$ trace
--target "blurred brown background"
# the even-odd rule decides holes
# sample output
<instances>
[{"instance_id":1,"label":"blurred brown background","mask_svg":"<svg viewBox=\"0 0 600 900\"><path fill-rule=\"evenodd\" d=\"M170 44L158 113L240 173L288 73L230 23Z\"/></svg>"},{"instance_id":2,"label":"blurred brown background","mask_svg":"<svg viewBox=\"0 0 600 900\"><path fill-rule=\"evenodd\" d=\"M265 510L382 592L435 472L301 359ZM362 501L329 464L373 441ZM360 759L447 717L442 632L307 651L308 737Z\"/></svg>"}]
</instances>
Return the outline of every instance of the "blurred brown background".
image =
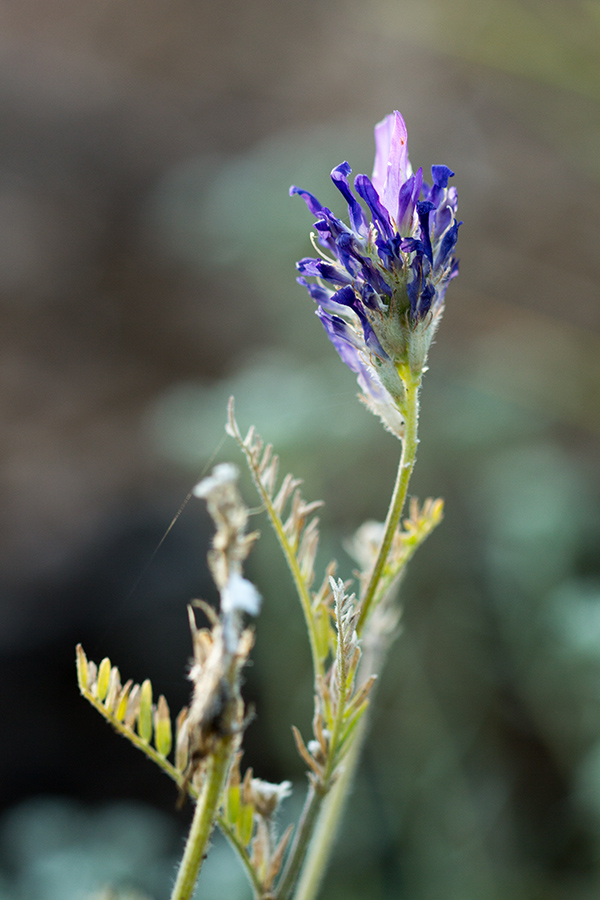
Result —
<instances>
[{"instance_id":1,"label":"blurred brown background","mask_svg":"<svg viewBox=\"0 0 600 900\"><path fill-rule=\"evenodd\" d=\"M310 213L286 192L296 182L342 212L327 173L346 158L356 173L372 169L374 123L397 107L408 122L412 165L449 164L459 191L461 277L454 283L423 391L422 442L414 493L446 497L447 520L417 558L405 583L405 626L378 695L373 737L323 896L337 898L585 900L600 889L600 577L598 494L600 335L600 4L595 0L371 0L254 0L41 2L7 0L0 6L0 382L1 588L0 897L4 900L76 900L106 881L165 897L189 812L176 813L174 788L77 698L73 646L80 639L93 659L109 654L125 677L150 678L176 709L186 701L185 664L190 651L184 605L192 596L214 597L203 563L210 530L203 509L192 501L156 553L161 536L212 456L237 460L234 446L221 443L227 396L235 392L239 419L277 444L285 467L304 478L307 498L324 497L323 563L333 554L345 575L352 570L342 541L365 517L384 518L399 447L355 401L355 384L324 337L310 301L294 280L294 261L309 252ZM246 691L259 713L247 736L247 759L264 778L304 780L288 725L309 726L310 685L300 617L287 576L266 531L250 567L266 599ZM231 876L231 860L218 843L201 897L248 897L250 890Z\"/></svg>"}]
</instances>

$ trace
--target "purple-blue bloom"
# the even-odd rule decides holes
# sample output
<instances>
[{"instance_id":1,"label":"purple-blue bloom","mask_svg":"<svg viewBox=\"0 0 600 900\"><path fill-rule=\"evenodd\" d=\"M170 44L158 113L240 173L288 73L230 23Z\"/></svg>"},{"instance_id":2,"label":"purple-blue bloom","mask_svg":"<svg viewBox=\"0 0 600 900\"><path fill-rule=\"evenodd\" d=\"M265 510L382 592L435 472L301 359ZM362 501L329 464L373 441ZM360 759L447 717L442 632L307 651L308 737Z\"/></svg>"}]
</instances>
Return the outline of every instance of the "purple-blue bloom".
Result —
<instances>
[{"instance_id":1,"label":"purple-blue bloom","mask_svg":"<svg viewBox=\"0 0 600 900\"><path fill-rule=\"evenodd\" d=\"M318 305L317 311L329 338L346 364L357 374L363 400L397 436L402 437L404 384L407 373L418 379L424 368L429 347L441 314L448 283L459 273L454 253L458 232L456 188L447 186L453 172L444 165L433 166L431 184L424 183L422 168L413 173L408 156L406 125L397 110L375 126L376 155L372 177L356 175L353 191L349 183L350 167L346 161L332 170L331 178L348 205L348 225L310 194L293 185L289 194L300 194L316 219L313 243L320 258L304 258L297 263L301 282Z\"/></svg>"}]
</instances>

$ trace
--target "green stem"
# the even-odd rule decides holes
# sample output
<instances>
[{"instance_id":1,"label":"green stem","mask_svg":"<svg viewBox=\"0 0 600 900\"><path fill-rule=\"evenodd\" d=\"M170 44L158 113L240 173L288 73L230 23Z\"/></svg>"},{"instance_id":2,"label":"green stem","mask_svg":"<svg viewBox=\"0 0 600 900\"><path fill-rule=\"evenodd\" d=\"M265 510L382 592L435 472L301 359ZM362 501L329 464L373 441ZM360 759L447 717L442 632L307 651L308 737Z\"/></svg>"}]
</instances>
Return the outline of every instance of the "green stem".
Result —
<instances>
[{"instance_id":1,"label":"green stem","mask_svg":"<svg viewBox=\"0 0 600 900\"><path fill-rule=\"evenodd\" d=\"M367 733L368 711L360 722L353 737L351 746L344 757L342 769L322 805L314 833L310 841L306 858L294 896L294 900L314 900L323 878L338 830L340 821L350 793L360 758L363 742ZM380 643L372 647L361 659L360 672L365 671L361 681L365 680L373 673L381 671L389 645Z\"/></svg>"},{"instance_id":2,"label":"green stem","mask_svg":"<svg viewBox=\"0 0 600 900\"><path fill-rule=\"evenodd\" d=\"M214 754L209 757L205 779L195 810L189 834L175 884L171 896L171 900L191 900L202 864L206 854L209 840L214 826L223 789L235 747L234 738L230 736L221 740Z\"/></svg>"},{"instance_id":3,"label":"green stem","mask_svg":"<svg viewBox=\"0 0 600 900\"><path fill-rule=\"evenodd\" d=\"M361 741L358 734L344 761L344 768L326 799L316 823L316 827L308 848L308 852L294 896L294 900L313 900L321 883L337 832L338 825L344 809L359 758ZM358 730L362 732L362 722Z\"/></svg>"},{"instance_id":4,"label":"green stem","mask_svg":"<svg viewBox=\"0 0 600 900\"><path fill-rule=\"evenodd\" d=\"M338 830L339 825L350 793L360 758L363 742L367 733L368 711L359 724L353 738L351 747L344 758L342 770L322 806L314 834L310 842L306 859L294 896L294 900L314 900L322 880ZM366 680L372 673L381 671L389 645L379 642L362 656L359 675L364 671L361 681Z\"/></svg>"},{"instance_id":5,"label":"green stem","mask_svg":"<svg viewBox=\"0 0 600 900\"><path fill-rule=\"evenodd\" d=\"M344 760L344 768L328 793L319 792L311 785L294 844L289 854L288 861L274 900L288 900L302 866L302 874L294 895L294 900L312 900L315 896L323 876L326 863L329 857L337 830L337 824L342 814L360 753L361 737L363 729L362 722L358 729L359 733Z\"/></svg>"},{"instance_id":6,"label":"green stem","mask_svg":"<svg viewBox=\"0 0 600 900\"><path fill-rule=\"evenodd\" d=\"M343 642L343 622L336 602L336 619L338 632L337 659L338 696L336 703L336 714L332 725L326 764L318 783L314 781L311 783L299 825L276 894L277 900L287 900L293 888L305 858L320 811L324 800L331 791L339 762L339 752L348 698L348 673L345 657L346 648Z\"/></svg>"},{"instance_id":7,"label":"green stem","mask_svg":"<svg viewBox=\"0 0 600 900\"><path fill-rule=\"evenodd\" d=\"M328 758L321 784L311 783L303 811L289 855L276 894L276 900L287 900L291 893L307 853L314 829L324 801L329 794L332 788L338 755L338 746L346 704L344 689L339 700L338 710L331 737Z\"/></svg>"},{"instance_id":8,"label":"green stem","mask_svg":"<svg viewBox=\"0 0 600 900\"><path fill-rule=\"evenodd\" d=\"M402 451L394 489L386 520L384 535L370 579L361 601L361 611L357 626L360 633L364 626L376 597L380 582L385 569L394 538L402 513L408 490L409 481L414 467L418 442L417 436L419 407L418 394L420 386L420 378L415 380L408 371L400 373L405 383L406 397L402 409L405 425L405 431L402 443Z\"/></svg>"},{"instance_id":9,"label":"green stem","mask_svg":"<svg viewBox=\"0 0 600 900\"><path fill-rule=\"evenodd\" d=\"M275 900L287 900L291 893L306 855L317 820L325 795L322 790L317 789L315 785L311 783L302 814L290 852L275 895Z\"/></svg>"},{"instance_id":10,"label":"green stem","mask_svg":"<svg viewBox=\"0 0 600 900\"><path fill-rule=\"evenodd\" d=\"M343 769L323 804L324 797L313 801L315 809L311 809L311 830L301 837L305 858L297 888L294 894L294 900L314 900L325 871L343 812L358 765L367 723L364 718L354 735L351 746L344 760ZM402 409L405 425L401 456L395 485L387 515L383 539L367 586L361 601L361 612L358 623L358 631L363 631L373 604L377 602L381 583L407 495L410 478L414 467L418 442L418 422L420 378L415 379L407 368L399 373L405 383L406 397ZM371 665L367 665L366 675L380 671L383 661L383 650L380 659L370 661ZM276 900L287 900L287 895L279 889Z\"/></svg>"}]
</instances>

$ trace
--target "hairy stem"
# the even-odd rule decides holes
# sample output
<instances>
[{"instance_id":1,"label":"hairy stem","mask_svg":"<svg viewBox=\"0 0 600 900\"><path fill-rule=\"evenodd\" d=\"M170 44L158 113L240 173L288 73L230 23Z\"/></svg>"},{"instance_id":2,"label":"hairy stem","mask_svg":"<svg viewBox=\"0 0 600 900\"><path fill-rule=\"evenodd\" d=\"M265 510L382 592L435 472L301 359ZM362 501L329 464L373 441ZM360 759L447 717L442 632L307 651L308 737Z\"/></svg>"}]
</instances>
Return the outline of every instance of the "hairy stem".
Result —
<instances>
[{"instance_id":1,"label":"hairy stem","mask_svg":"<svg viewBox=\"0 0 600 900\"><path fill-rule=\"evenodd\" d=\"M314 833L310 842L307 855L294 896L294 900L314 900L323 878L342 816L351 791L368 727L368 711L359 724L352 741L352 745L344 758L342 770L329 793L324 799ZM390 643L377 642L367 650L361 660L359 674L362 683L373 673L381 671Z\"/></svg>"},{"instance_id":2,"label":"hairy stem","mask_svg":"<svg viewBox=\"0 0 600 900\"><path fill-rule=\"evenodd\" d=\"M314 784L310 784L309 790L302 814L290 852L275 895L276 900L287 900L293 889L309 845L325 795L322 791L317 789Z\"/></svg>"},{"instance_id":3,"label":"hairy stem","mask_svg":"<svg viewBox=\"0 0 600 900\"><path fill-rule=\"evenodd\" d=\"M364 730L364 723L360 723L354 742L344 761L344 768L322 806L303 867L298 885L294 894L294 900L313 900L321 883L337 832L337 827L342 815L353 779L360 752L360 736Z\"/></svg>"},{"instance_id":4,"label":"hairy stem","mask_svg":"<svg viewBox=\"0 0 600 900\"><path fill-rule=\"evenodd\" d=\"M331 737L328 760L323 775L322 786L311 783L303 811L290 853L276 893L276 900L287 900L293 888L307 853L317 821L324 801L328 796L334 784L334 776L336 768L338 746L345 708L345 689L339 702L337 715Z\"/></svg>"},{"instance_id":5,"label":"hairy stem","mask_svg":"<svg viewBox=\"0 0 600 900\"><path fill-rule=\"evenodd\" d=\"M82 694L94 707L113 727L116 731L124 736L162 769L166 774L170 776L180 789L185 790L195 802L198 798L198 792L192 784L187 785L183 772L179 771L166 757L160 754L149 742L145 741L130 727L116 718L112 711L105 706L93 693L80 684L80 690ZM216 823L237 854L250 881L256 898L260 895L262 889L245 847L239 841L234 830L220 813L216 818Z\"/></svg>"},{"instance_id":6,"label":"hairy stem","mask_svg":"<svg viewBox=\"0 0 600 900\"><path fill-rule=\"evenodd\" d=\"M197 802L189 834L175 884L171 896L171 900L191 900L202 864L206 854L210 837L214 826L223 789L235 747L234 736L227 736L220 741L214 753L209 758L205 780Z\"/></svg>"},{"instance_id":7,"label":"hairy stem","mask_svg":"<svg viewBox=\"0 0 600 900\"><path fill-rule=\"evenodd\" d=\"M354 735L350 749L344 759L343 769L324 802L322 797L311 824L315 832L304 836L306 854L297 888L294 894L294 900L314 900L327 866L342 814L354 779L368 722L364 718ZM416 458L420 379L415 379L408 370L400 372L406 387L406 399L402 409L405 422L405 431L396 481L386 520L384 535L368 584L361 600L361 612L358 622L358 630L364 632L370 611L379 598L380 589L395 534L399 524ZM375 655L381 658L370 660L370 665L360 666L364 676L380 672L385 654L382 646ZM277 900L286 900L287 895L278 893Z\"/></svg>"},{"instance_id":8,"label":"hairy stem","mask_svg":"<svg viewBox=\"0 0 600 900\"><path fill-rule=\"evenodd\" d=\"M402 444L402 452L393 493L386 520L384 535L370 579L361 601L361 611L358 622L359 634L364 627L374 602L376 602L378 591L406 499L410 479L414 467L418 442L417 436L419 405L418 394L421 380L416 380L407 372L405 380L406 398L402 410L405 423L405 432Z\"/></svg>"}]
</instances>

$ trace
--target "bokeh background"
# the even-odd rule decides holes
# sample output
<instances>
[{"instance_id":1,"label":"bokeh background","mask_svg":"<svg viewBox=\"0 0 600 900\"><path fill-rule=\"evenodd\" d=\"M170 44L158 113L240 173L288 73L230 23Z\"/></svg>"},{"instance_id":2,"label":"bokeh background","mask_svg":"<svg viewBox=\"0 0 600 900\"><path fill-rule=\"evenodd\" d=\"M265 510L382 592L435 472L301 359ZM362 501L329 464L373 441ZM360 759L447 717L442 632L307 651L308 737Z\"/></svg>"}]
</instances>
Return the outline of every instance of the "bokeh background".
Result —
<instances>
[{"instance_id":1,"label":"bokeh background","mask_svg":"<svg viewBox=\"0 0 600 900\"><path fill-rule=\"evenodd\" d=\"M355 400L356 385L329 346L306 294L294 281L294 260L309 253L310 214L287 187L297 182L342 212L327 173L346 158L356 172L372 170L373 124L397 107L407 119L413 165L448 164L459 188L461 277L453 284L423 390L422 440L413 492L446 497L446 521L413 562L403 587L404 629L380 686L369 747L323 892L329 900L588 900L600 890L600 387L600 4L595 0L125 0L4 0L0 12L0 376L1 593L0 654L0 897L4 900L87 900L105 884L159 900L167 895L190 812L175 810L176 790L160 772L112 732L77 694L73 662L77 640L95 660L108 654L127 678L149 678L176 711L187 700L185 669L190 650L184 605L194 596L215 599L204 561L211 529L200 503L190 502L159 546L182 501L211 460L238 460L233 443L222 443L226 399L235 392L239 419L276 444L286 469L305 478L305 496L324 499L322 563L335 556L344 575L352 570L342 541L366 518L384 518L399 446ZM288 726L310 727L310 677L299 609L266 523L249 569L266 599L245 692L259 713L247 734L246 760L263 778L295 780L288 815L295 814L306 781ZM251 894L217 838L199 898L238 900Z\"/></svg>"}]
</instances>

